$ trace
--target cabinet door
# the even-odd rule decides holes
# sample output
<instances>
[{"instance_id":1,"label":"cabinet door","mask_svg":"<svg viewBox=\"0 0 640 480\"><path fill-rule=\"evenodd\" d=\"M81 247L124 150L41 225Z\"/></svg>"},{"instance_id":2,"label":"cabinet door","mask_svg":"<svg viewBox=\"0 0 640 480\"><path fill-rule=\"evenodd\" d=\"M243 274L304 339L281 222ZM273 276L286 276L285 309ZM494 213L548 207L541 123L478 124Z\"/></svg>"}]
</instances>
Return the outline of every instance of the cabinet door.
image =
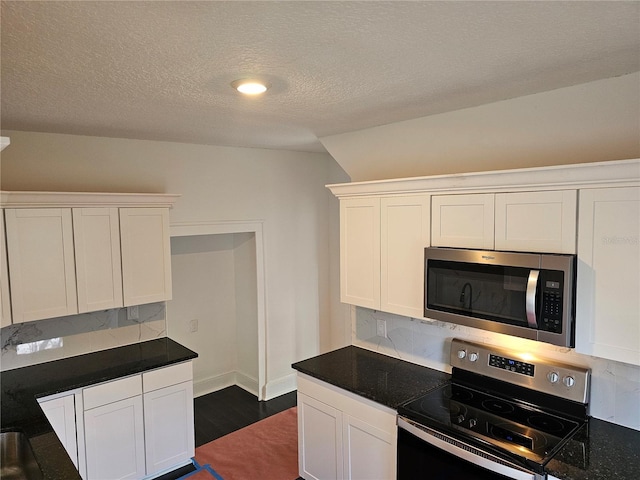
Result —
<instances>
[{"instance_id":1,"label":"cabinet door","mask_svg":"<svg viewBox=\"0 0 640 480\"><path fill-rule=\"evenodd\" d=\"M302 393L298 393L298 415L299 475L307 480L338 480L343 478L343 448L342 413L337 409L316 400Z\"/></svg>"},{"instance_id":2,"label":"cabinet door","mask_svg":"<svg viewBox=\"0 0 640 480\"><path fill-rule=\"evenodd\" d=\"M71 209L47 208L45 209L6 209L5 214L9 270L11 281L11 301L13 322L17 323L78 313L71 213Z\"/></svg>"},{"instance_id":3,"label":"cabinet door","mask_svg":"<svg viewBox=\"0 0 640 480\"><path fill-rule=\"evenodd\" d=\"M576 351L585 354L632 364L640 366L640 187L622 188L587 189L580 191L577 280L576 333Z\"/></svg>"},{"instance_id":4,"label":"cabinet door","mask_svg":"<svg viewBox=\"0 0 640 480\"><path fill-rule=\"evenodd\" d=\"M73 222L77 283L78 309L80 313L120 307L123 307L120 247L120 236L118 208L73 208Z\"/></svg>"},{"instance_id":5,"label":"cabinet door","mask_svg":"<svg viewBox=\"0 0 640 480\"><path fill-rule=\"evenodd\" d=\"M39 401L41 407L48 420L77 469L78 467L78 460L76 436L75 406L74 395L70 394L65 396L48 400Z\"/></svg>"},{"instance_id":6,"label":"cabinet door","mask_svg":"<svg viewBox=\"0 0 640 480\"><path fill-rule=\"evenodd\" d=\"M111 480L122 479L139 479L145 477L144 433L143 416L143 405L141 396L136 396L88 410L84 413L87 472L88 479L107 479Z\"/></svg>"},{"instance_id":7,"label":"cabinet door","mask_svg":"<svg viewBox=\"0 0 640 480\"><path fill-rule=\"evenodd\" d=\"M495 250L576 254L576 244L577 190L569 190L565 191L549 191L495 194Z\"/></svg>"},{"instance_id":8,"label":"cabinet door","mask_svg":"<svg viewBox=\"0 0 640 480\"><path fill-rule=\"evenodd\" d=\"M124 306L136 305L171 300L171 278L169 220L168 208L120 208L121 244Z\"/></svg>"},{"instance_id":9,"label":"cabinet door","mask_svg":"<svg viewBox=\"0 0 640 480\"><path fill-rule=\"evenodd\" d=\"M193 385L191 381L149 392L144 394L145 447L145 451L147 475L151 475L170 468L187 464L193 456L195 447L194 442Z\"/></svg>"},{"instance_id":10,"label":"cabinet door","mask_svg":"<svg viewBox=\"0 0 640 480\"><path fill-rule=\"evenodd\" d=\"M351 198L340 201L340 265L341 287L341 302L376 309L380 308L380 198Z\"/></svg>"},{"instance_id":11,"label":"cabinet door","mask_svg":"<svg viewBox=\"0 0 640 480\"><path fill-rule=\"evenodd\" d=\"M0 327L10 326L12 322L11 317L9 285L7 257L5 232L4 221L4 210L0 209Z\"/></svg>"},{"instance_id":12,"label":"cabinet door","mask_svg":"<svg viewBox=\"0 0 640 480\"><path fill-rule=\"evenodd\" d=\"M432 197L432 221L431 244L435 246L463 248L494 249L494 194L466 194L464 195L438 195Z\"/></svg>"},{"instance_id":13,"label":"cabinet door","mask_svg":"<svg viewBox=\"0 0 640 480\"><path fill-rule=\"evenodd\" d=\"M424 248L429 246L430 238L430 195L416 195L414 196L390 197L382 198L380 207L381 217L381 296L380 307L382 311L418 318L423 317L424 261Z\"/></svg>"},{"instance_id":14,"label":"cabinet door","mask_svg":"<svg viewBox=\"0 0 640 480\"><path fill-rule=\"evenodd\" d=\"M347 415L343 415L344 427L345 455L345 479L354 480L375 480L396 478L396 437L391 434L357 418Z\"/></svg>"}]
</instances>

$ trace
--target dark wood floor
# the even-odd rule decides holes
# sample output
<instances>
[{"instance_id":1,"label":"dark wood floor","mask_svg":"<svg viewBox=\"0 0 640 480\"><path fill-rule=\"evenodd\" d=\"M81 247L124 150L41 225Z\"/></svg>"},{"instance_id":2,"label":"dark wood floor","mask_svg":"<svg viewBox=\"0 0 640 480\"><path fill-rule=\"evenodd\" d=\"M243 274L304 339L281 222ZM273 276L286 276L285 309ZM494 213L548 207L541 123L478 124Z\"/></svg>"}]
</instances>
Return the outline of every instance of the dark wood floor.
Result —
<instances>
[{"instance_id":1,"label":"dark wood floor","mask_svg":"<svg viewBox=\"0 0 640 480\"><path fill-rule=\"evenodd\" d=\"M292 392L270 400L259 402L256 397L237 386L233 386L202 396L196 398L194 404L195 432L195 443L197 447L234 431L240 429L276 413L278 413L296 405L296 392Z\"/></svg>"}]
</instances>

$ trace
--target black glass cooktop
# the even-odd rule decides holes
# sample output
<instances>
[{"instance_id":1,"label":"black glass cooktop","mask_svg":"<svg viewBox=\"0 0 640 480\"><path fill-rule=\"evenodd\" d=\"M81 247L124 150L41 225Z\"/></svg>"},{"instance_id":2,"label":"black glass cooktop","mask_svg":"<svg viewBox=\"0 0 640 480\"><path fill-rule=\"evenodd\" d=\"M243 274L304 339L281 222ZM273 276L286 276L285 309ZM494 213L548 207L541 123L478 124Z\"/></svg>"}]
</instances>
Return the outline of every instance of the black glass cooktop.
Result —
<instances>
[{"instance_id":1,"label":"black glass cooktop","mask_svg":"<svg viewBox=\"0 0 640 480\"><path fill-rule=\"evenodd\" d=\"M544 465L552 456L581 425L579 422L543 411L533 406L503 398L454 383L450 383L400 407L399 414L446 434L452 434L463 440L471 438L517 457L526 459L539 465Z\"/></svg>"}]
</instances>

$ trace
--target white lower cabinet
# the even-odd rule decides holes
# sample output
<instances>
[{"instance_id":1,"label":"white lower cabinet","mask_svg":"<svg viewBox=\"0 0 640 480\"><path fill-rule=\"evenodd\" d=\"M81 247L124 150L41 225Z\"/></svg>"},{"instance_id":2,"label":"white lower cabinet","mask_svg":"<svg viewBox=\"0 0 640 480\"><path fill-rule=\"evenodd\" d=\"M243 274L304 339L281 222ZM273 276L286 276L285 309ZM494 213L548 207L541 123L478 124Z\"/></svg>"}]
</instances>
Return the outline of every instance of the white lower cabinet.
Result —
<instances>
[{"instance_id":1,"label":"white lower cabinet","mask_svg":"<svg viewBox=\"0 0 640 480\"><path fill-rule=\"evenodd\" d=\"M192 367L190 362L149 372L143 374L144 393L143 398L144 410L146 475L154 475L188 463L195 453L193 395Z\"/></svg>"},{"instance_id":2,"label":"white lower cabinet","mask_svg":"<svg viewBox=\"0 0 640 480\"><path fill-rule=\"evenodd\" d=\"M190 463L195 451L192 369L191 360L182 363L43 398L38 402L84 480L150 479L164 474Z\"/></svg>"},{"instance_id":3,"label":"white lower cabinet","mask_svg":"<svg viewBox=\"0 0 640 480\"><path fill-rule=\"evenodd\" d=\"M395 427L395 415L393 415L393 431L384 430L358 418L344 414L343 419L344 459L344 478L353 480L366 479L374 480L379 478L392 479L396 477L396 451L397 433Z\"/></svg>"},{"instance_id":4,"label":"white lower cabinet","mask_svg":"<svg viewBox=\"0 0 640 480\"><path fill-rule=\"evenodd\" d=\"M84 411L87 479L105 480L128 479L139 479L145 477L144 436L143 409L141 395L136 396Z\"/></svg>"},{"instance_id":5,"label":"white lower cabinet","mask_svg":"<svg viewBox=\"0 0 640 480\"><path fill-rule=\"evenodd\" d=\"M397 432L395 411L346 391L299 373L297 377L298 387L298 425L299 475L306 480L340 479L361 480L382 480L396 478L396 452Z\"/></svg>"},{"instance_id":6,"label":"white lower cabinet","mask_svg":"<svg viewBox=\"0 0 640 480\"><path fill-rule=\"evenodd\" d=\"M145 477L144 438L144 426L142 396L142 380L140 375L131 376L83 389L84 417L84 438L85 442L87 478L96 480L137 479Z\"/></svg>"},{"instance_id":7,"label":"white lower cabinet","mask_svg":"<svg viewBox=\"0 0 640 480\"><path fill-rule=\"evenodd\" d=\"M75 397L73 393L69 393L62 396L56 395L43 398L39 400L39 404L74 464L78 469L78 455L76 437L75 402Z\"/></svg>"}]
</instances>

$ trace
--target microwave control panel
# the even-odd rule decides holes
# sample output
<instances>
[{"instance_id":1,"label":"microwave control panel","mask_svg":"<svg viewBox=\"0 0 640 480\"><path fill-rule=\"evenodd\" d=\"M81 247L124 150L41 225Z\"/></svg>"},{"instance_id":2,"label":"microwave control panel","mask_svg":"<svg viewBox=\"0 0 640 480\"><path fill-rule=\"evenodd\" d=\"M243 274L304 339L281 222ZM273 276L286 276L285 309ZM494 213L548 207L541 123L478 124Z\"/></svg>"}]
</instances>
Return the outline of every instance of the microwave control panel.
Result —
<instances>
[{"instance_id":1,"label":"microwave control panel","mask_svg":"<svg viewBox=\"0 0 640 480\"><path fill-rule=\"evenodd\" d=\"M562 333L563 303L563 289L564 285L563 272L559 271L551 271L547 270L542 272L540 285L541 289L541 300L539 320L539 329L557 333Z\"/></svg>"}]
</instances>

